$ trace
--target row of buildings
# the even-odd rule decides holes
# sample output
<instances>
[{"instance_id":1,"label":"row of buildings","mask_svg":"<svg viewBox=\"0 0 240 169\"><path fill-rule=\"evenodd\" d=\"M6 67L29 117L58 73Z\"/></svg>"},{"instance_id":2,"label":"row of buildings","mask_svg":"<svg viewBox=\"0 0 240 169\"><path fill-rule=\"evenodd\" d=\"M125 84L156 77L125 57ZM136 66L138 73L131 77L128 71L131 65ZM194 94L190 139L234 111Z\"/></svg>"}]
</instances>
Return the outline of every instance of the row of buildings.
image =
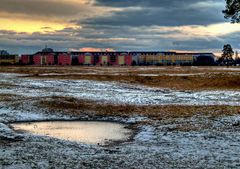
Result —
<instances>
[{"instance_id":1,"label":"row of buildings","mask_svg":"<svg viewBox=\"0 0 240 169\"><path fill-rule=\"evenodd\" d=\"M168 52L151 51L145 52L140 52L136 51L128 52L125 51L111 52L59 52L53 51L51 48L46 48L34 54L29 55L29 54L19 56L15 55L9 55L8 53L4 53L0 54L0 64L10 64L33 65L39 66L44 65L85 65L108 66L129 66L140 65L138 66L145 65L192 65L197 62L200 65L210 65L215 62L215 58L214 54L210 53L190 53Z\"/></svg>"}]
</instances>

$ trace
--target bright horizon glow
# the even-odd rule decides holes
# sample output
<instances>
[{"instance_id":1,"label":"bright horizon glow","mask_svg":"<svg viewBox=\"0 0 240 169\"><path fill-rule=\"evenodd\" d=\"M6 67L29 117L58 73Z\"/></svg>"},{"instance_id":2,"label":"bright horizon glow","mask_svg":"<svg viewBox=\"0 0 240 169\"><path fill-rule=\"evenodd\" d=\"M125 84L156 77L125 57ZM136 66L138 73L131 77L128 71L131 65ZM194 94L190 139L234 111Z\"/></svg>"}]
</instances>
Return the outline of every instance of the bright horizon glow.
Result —
<instances>
[{"instance_id":1,"label":"bright horizon glow","mask_svg":"<svg viewBox=\"0 0 240 169\"><path fill-rule=\"evenodd\" d=\"M67 27L76 27L75 25L67 23L50 22L38 20L35 21L31 20L13 19L1 18L0 26L1 30L13 31L18 33L22 32L31 33L38 32L42 33L49 32L53 32L59 30L61 30Z\"/></svg>"},{"instance_id":2,"label":"bright horizon glow","mask_svg":"<svg viewBox=\"0 0 240 169\"><path fill-rule=\"evenodd\" d=\"M223 23L219 23L217 24L213 24L203 27L199 27L200 32L197 32L204 35L209 35L207 34L211 35L216 36L222 35L226 35L237 32L240 32L240 24Z\"/></svg>"}]
</instances>

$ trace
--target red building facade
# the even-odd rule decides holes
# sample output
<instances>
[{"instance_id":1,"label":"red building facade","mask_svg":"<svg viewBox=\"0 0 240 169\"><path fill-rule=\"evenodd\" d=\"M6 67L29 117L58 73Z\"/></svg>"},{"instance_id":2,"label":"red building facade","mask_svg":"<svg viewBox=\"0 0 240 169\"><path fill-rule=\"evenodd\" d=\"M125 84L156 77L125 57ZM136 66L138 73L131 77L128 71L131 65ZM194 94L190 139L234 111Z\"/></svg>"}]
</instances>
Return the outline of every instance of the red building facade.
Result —
<instances>
[{"instance_id":1,"label":"red building facade","mask_svg":"<svg viewBox=\"0 0 240 169\"><path fill-rule=\"evenodd\" d=\"M63 54L59 54L58 57L58 65L64 65L62 66L67 65L71 65L72 63L72 59L70 54L62 53Z\"/></svg>"},{"instance_id":2,"label":"red building facade","mask_svg":"<svg viewBox=\"0 0 240 169\"><path fill-rule=\"evenodd\" d=\"M33 56L33 64L36 65L54 65L54 54L50 53L50 54L43 55L41 54L37 54Z\"/></svg>"},{"instance_id":3,"label":"red building facade","mask_svg":"<svg viewBox=\"0 0 240 169\"><path fill-rule=\"evenodd\" d=\"M28 55L21 55L20 62L21 60L21 64L26 65L30 64L30 56Z\"/></svg>"}]
</instances>

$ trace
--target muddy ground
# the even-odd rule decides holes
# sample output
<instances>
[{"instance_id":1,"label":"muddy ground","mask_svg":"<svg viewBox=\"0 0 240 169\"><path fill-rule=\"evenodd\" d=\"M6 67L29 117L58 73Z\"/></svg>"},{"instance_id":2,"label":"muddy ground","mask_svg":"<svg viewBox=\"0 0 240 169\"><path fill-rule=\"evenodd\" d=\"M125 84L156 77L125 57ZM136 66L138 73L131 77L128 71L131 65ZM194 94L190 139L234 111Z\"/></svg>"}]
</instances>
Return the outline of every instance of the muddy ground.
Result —
<instances>
[{"instance_id":1,"label":"muddy ground","mask_svg":"<svg viewBox=\"0 0 240 169\"><path fill-rule=\"evenodd\" d=\"M0 84L0 168L107 168L240 168L240 101L239 80L240 68L210 67L154 67L118 68L68 67L0 67ZM18 133L11 128L11 122L53 120L100 120L120 122L129 126L135 132L128 141L111 144L107 146L91 145L32 135L27 133Z\"/></svg>"}]
</instances>

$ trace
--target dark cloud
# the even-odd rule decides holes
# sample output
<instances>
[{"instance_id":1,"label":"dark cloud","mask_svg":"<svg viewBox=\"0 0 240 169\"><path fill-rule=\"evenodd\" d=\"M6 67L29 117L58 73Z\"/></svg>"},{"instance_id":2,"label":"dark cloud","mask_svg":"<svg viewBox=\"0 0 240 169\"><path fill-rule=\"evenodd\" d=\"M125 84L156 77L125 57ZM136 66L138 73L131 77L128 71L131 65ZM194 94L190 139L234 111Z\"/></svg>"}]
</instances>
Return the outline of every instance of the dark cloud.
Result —
<instances>
[{"instance_id":1,"label":"dark cloud","mask_svg":"<svg viewBox=\"0 0 240 169\"><path fill-rule=\"evenodd\" d=\"M186 50L184 49L193 50L202 50L213 49L217 49L221 47L223 43L223 42L219 40L214 38L209 40L201 38L193 38L195 39L183 40L173 41L173 45L174 49L179 50Z\"/></svg>"},{"instance_id":2,"label":"dark cloud","mask_svg":"<svg viewBox=\"0 0 240 169\"><path fill-rule=\"evenodd\" d=\"M230 44L234 47L232 48L239 49L240 49L240 43L239 38L240 40L240 33L238 32L234 32L236 33L228 34L230 35L220 36L221 40L222 38L223 44Z\"/></svg>"},{"instance_id":3,"label":"dark cloud","mask_svg":"<svg viewBox=\"0 0 240 169\"><path fill-rule=\"evenodd\" d=\"M219 3L219 0L211 0L213 1L205 0L187 0L183 1L175 0L153 0L149 1L143 0L134 0L130 1L126 0L117 1L103 0L98 0L97 3L99 5L106 5L111 6L126 7L123 11L114 12L111 16L101 16L97 18L88 19L85 23L87 24L110 25L119 25L140 26L145 25L152 26L150 25L169 26L194 25L206 25L225 21L223 16L221 12L224 7L224 3Z\"/></svg>"},{"instance_id":4,"label":"dark cloud","mask_svg":"<svg viewBox=\"0 0 240 169\"><path fill-rule=\"evenodd\" d=\"M51 16L62 17L74 15L85 9L79 5L72 3L62 1L42 0L1 0L0 5L0 12L3 12L13 14L24 14L32 16Z\"/></svg>"},{"instance_id":5,"label":"dark cloud","mask_svg":"<svg viewBox=\"0 0 240 169\"><path fill-rule=\"evenodd\" d=\"M128 10L130 11L117 12L115 13L111 16L96 18L90 19L84 22L86 24L112 25L117 25L140 26L150 26L154 25L165 26L171 26L194 25L206 25L215 23L220 22L224 22L224 20L219 13L216 13L216 11L208 10L210 11L204 10L197 10L193 9L173 11L162 9L158 9L154 8L156 9L143 9L139 11L134 11Z\"/></svg>"},{"instance_id":6,"label":"dark cloud","mask_svg":"<svg viewBox=\"0 0 240 169\"><path fill-rule=\"evenodd\" d=\"M122 7L134 7L138 6L145 7L166 7L181 7L186 6L193 3L202 2L207 0L183 0L185 1L181 0L96 0L95 4L97 5L104 6ZM214 0L216 1L218 0Z\"/></svg>"}]
</instances>

